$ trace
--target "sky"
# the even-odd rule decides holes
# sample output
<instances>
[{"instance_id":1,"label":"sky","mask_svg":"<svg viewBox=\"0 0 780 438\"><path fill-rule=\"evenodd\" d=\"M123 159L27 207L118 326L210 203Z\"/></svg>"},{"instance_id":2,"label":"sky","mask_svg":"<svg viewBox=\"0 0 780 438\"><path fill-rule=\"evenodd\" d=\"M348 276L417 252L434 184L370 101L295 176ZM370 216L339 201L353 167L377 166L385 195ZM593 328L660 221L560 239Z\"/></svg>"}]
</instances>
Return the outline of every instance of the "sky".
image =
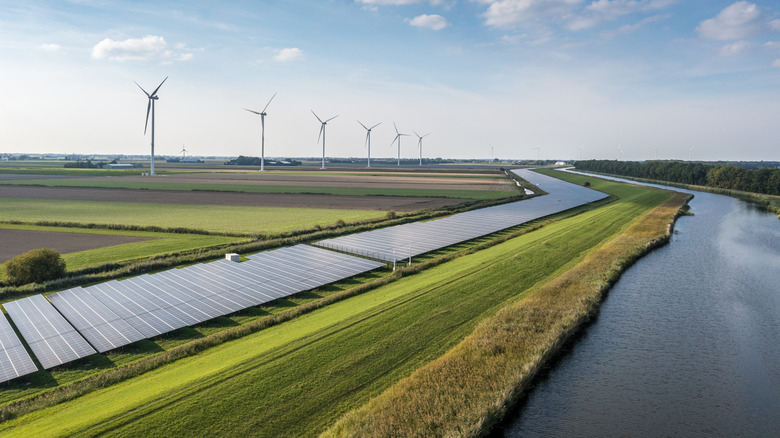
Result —
<instances>
[{"instance_id":1,"label":"sky","mask_svg":"<svg viewBox=\"0 0 780 438\"><path fill-rule=\"evenodd\" d=\"M609 159L780 160L780 4L777 0L741 1L701 0L497 0L167 1L114 1L110 0L0 1L0 153L149 154L150 132L144 133L147 98L134 82L150 92L165 78L156 103L155 154L213 156L260 155L260 117L243 109L261 110L276 92L265 119L266 157L321 157L320 125L311 110L324 119L336 116L325 128L327 157L366 157L364 128L382 122L371 134L371 157L396 157L394 122L401 133L401 157L418 158L417 134L425 134L422 153L427 158L576 159Z\"/></svg>"}]
</instances>

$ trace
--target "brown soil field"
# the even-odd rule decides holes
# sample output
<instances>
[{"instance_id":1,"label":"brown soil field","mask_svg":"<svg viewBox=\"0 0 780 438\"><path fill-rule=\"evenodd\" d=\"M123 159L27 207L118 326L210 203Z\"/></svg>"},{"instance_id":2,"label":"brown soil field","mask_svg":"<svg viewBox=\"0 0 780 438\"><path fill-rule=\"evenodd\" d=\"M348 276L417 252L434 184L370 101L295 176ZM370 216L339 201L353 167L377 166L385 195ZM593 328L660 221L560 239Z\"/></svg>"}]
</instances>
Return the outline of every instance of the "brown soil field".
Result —
<instances>
[{"instance_id":1,"label":"brown soil field","mask_svg":"<svg viewBox=\"0 0 780 438\"><path fill-rule=\"evenodd\" d=\"M15 198L122 202L140 202L174 204L281 207L296 208L319 208L365 210L393 210L401 212L408 212L459 204L467 199L372 196L356 196L297 194L269 194L255 193L158 190L58 187L26 186L10 186L0 185L0 197Z\"/></svg>"},{"instance_id":2,"label":"brown soil field","mask_svg":"<svg viewBox=\"0 0 780 438\"><path fill-rule=\"evenodd\" d=\"M361 174L357 172L349 175L340 175L324 173L320 175L279 173L271 172L259 173L230 173L221 172L213 173L173 174L158 177L157 181L163 182L217 184L231 184L293 186L346 187L365 187L440 190L509 190L514 184L507 178L461 178L433 177L427 178L401 175L393 176L378 176ZM148 180L148 176L131 176L79 178L92 180L98 178L115 181L129 181Z\"/></svg>"},{"instance_id":3,"label":"brown soil field","mask_svg":"<svg viewBox=\"0 0 780 438\"><path fill-rule=\"evenodd\" d=\"M152 238L95 234L87 234L22 230L0 229L0 263L31 250L41 248L48 248L55 249L61 254L142 241L153 240Z\"/></svg>"}]
</instances>

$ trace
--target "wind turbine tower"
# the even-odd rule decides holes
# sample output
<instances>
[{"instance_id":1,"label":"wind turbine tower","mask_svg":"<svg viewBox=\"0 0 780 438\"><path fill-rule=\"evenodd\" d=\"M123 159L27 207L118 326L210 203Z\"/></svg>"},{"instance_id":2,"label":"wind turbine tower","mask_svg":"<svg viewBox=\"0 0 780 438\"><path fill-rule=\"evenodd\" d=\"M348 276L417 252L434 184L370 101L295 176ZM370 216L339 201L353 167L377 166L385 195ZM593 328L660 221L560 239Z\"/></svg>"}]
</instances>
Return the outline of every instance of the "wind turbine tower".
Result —
<instances>
[{"instance_id":1,"label":"wind turbine tower","mask_svg":"<svg viewBox=\"0 0 780 438\"><path fill-rule=\"evenodd\" d=\"M692 161L694 147L692 145L691 147L688 151L688 160L691 161Z\"/></svg>"},{"instance_id":2,"label":"wind turbine tower","mask_svg":"<svg viewBox=\"0 0 780 438\"><path fill-rule=\"evenodd\" d=\"M532 150L536 150L537 152L537 162L540 162L540 147L533 147Z\"/></svg>"},{"instance_id":3,"label":"wind turbine tower","mask_svg":"<svg viewBox=\"0 0 780 438\"><path fill-rule=\"evenodd\" d=\"M266 110L269 105L274 98L276 94L275 93L264 108L259 112L245 108L245 110L255 114L260 115L261 119L261 167L260 171L264 171L264 117L267 115Z\"/></svg>"},{"instance_id":4,"label":"wind turbine tower","mask_svg":"<svg viewBox=\"0 0 780 438\"><path fill-rule=\"evenodd\" d=\"M620 161L620 159L622 151L622 147L623 146L619 145L618 150L618 161Z\"/></svg>"},{"instance_id":5,"label":"wind turbine tower","mask_svg":"<svg viewBox=\"0 0 780 438\"><path fill-rule=\"evenodd\" d=\"M181 151L182 153L182 161L185 157L186 155L186 151L187 153L185 146L184 148L184 144L183 147Z\"/></svg>"},{"instance_id":6,"label":"wind turbine tower","mask_svg":"<svg viewBox=\"0 0 780 438\"><path fill-rule=\"evenodd\" d=\"M151 159L150 174L155 176L154 159L154 144L155 122L155 101L159 99L157 93L168 77L166 77L151 94L146 92L137 82L133 82L144 92L148 99L147 112L144 132L144 136L146 134L150 112L152 120L151 129Z\"/></svg>"},{"instance_id":7,"label":"wind turbine tower","mask_svg":"<svg viewBox=\"0 0 780 438\"><path fill-rule=\"evenodd\" d=\"M370 135L372 130L376 127L381 124L381 122L376 124L369 128L367 127L358 120L358 123L367 131L366 140L366 144L368 153L367 160L367 167L370 167Z\"/></svg>"},{"instance_id":8,"label":"wind turbine tower","mask_svg":"<svg viewBox=\"0 0 780 438\"><path fill-rule=\"evenodd\" d=\"M414 131L413 130L414 133L418 138L419 161L419 163L420 167L422 164L422 150L423 138L431 134L429 133L425 134L421 136Z\"/></svg>"},{"instance_id":9,"label":"wind turbine tower","mask_svg":"<svg viewBox=\"0 0 780 438\"><path fill-rule=\"evenodd\" d=\"M400 133L397 128L395 122L393 122L395 130L397 134L393 141L391 143L391 147L394 143L398 142L397 165L400 166L400 138L403 136L409 136L409 134Z\"/></svg>"},{"instance_id":10,"label":"wind turbine tower","mask_svg":"<svg viewBox=\"0 0 780 438\"><path fill-rule=\"evenodd\" d=\"M321 128L319 132L318 139L318 144L321 136L322 140L322 146L323 148L321 169L325 169L325 127L329 121L335 119L338 115L332 117L324 121L318 117L312 109L311 111L313 114L321 124Z\"/></svg>"}]
</instances>

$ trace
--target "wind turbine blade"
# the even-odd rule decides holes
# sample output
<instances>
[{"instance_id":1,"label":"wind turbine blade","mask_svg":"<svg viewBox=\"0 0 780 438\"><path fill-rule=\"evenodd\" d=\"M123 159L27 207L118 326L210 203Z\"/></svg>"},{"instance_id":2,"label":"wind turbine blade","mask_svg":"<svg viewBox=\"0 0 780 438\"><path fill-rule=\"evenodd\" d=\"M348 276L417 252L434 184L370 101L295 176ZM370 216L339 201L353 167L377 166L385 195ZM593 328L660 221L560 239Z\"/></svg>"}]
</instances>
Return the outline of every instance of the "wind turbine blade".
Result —
<instances>
[{"instance_id":1,"label":"wind turbine blade","mask_svg":"<svg viewBox=\"0 0 780 438\"><path fill-rule=\"evenodd\" d=\"M312 109L311 111L312 113L317 119L320 123L323 123L321 119L316 115Z\"/></svg>"},{"instance_id":2,"label":"wind turbine blade","mask_svg":"<svg viewBox=\"0 0 780 438\"><path fill-rule=\"evenodd\" d=\"M338 117L338 115L335 116L330 118L325 121L325 123L326 123Z\"/></svg>"},{"instance_id":3,"label":"wind turbine blade","mask_svg":"<svg viewBox=\"0 0 780 438\"><path fill-rule=\"evenodd\" d=\"M368 128L358 120L357 122L363 127L365 128L363 129L370 130L369 128Z\"/></svg>"},{"instance_id":4,"label":"wind turbine blade","mask_svg":"<svg viewBox=\"0 0 780 438\"><path fill-rule=\"evenodd\" d=\"M365 147L367 148L370 141L370 134L371 133L367 132L366 139L364 144L364 148Z\"/></svg>"},{"instance_id":5,"label":"wind turbine blade","mask_svg":"<svg viewBox=\"0 0 780 438\"><path fill-rule=\"evenodd\" d=\"M253 110L247 109L245 107L245 110L255 114L259 115L262 113Z\"/></svg>"},{"instance_id":6,"label":"wind turbine blade","mask_svg":"<svg viewBox=\"0 0 780 438\"><path fill-rule=\"evenodd\" d=\"M383 122L380 122L376 124L369 129L373 129L381 124Z\"/></svg>"},{"instance_id":7,"label":"wind turbine blade","mask_svg":"<svg viewBox=\"0 0 780 438\"><path fill-rule=\"evenodd\" d=\"M272 100L273 100L277 93L276 92L268 102L266 106L263 108L262 113L266 113L265 112L267 108L270 104Z\"/></svg>"},{"instance_id":8,"label":"wind turbine blade","mask_svg":"<svg viewBox=\"0 0 780 438\"><path fill-rule=\"evenodd\" d=\"M420 136L417 132L413 130L413 132L415 135L416 136L420 137Z\"/></svg>"},{"instance_id":9,"label":"wind turbine blade","mask_svg":"<svg viewBox=\"0 0 780 438\"><path fill-rule=\"evenodd\" d=\"M134 81L134 82L144 93L148 98L151 97L138 83Z\"/></svg>"},{"instance_id":10,"label":"wind turbine blade","mask_svg":"<svg viewBox=\"0 0 780 438\"><path fill-rule=\"evenodd\" d=\"M144 136L146 134L147 130L147 129L151 107L152 101L150 97L148 100L146 119L144 132Z\"/></svg>"},{"instance_id":11,"label":"wind turbine blade","mask_svg":"<svg viewBox=\"0 0 780 438\"><path fill-rule=\"evenodd\" d=\"M426 137L432 133L428 133L426 134L425 134L422 136L423 138ZM491 146L492 148L492 145Z\"/></svg>"},{"instance_id":12,"label":"wind turbine blade","mask_svg":"<svg viewBox=\"0 0 780 438\"><path fill-rule=\"evenodd\" d=\"M319 142L325 128L324 124L322 124L321 127L320 131L319 131L317 143L319 144Z\"/></svg>"},{"instance_id":13,"label":"wind turbine blade","mask_svg":"<svg viewBox=\"0 0 780 438\"><path fill-rule=\"evenodd\" d=\"M399 132L395 123L394 121L393 123L394 127L397 134L399 134Z\"/></svg>"},{"instance_id":14,"label":"wind turbine blade","mask_svg":"<svg viewBox=\"0 0 780 438\"><path fill-rule=\"evenodd\" d=\"M151 96L156 96L157 93L160 88L163 84L168 78L167 75L166 77L154 91L155 92L151 93Z\"/></svg>"}]
</instances>

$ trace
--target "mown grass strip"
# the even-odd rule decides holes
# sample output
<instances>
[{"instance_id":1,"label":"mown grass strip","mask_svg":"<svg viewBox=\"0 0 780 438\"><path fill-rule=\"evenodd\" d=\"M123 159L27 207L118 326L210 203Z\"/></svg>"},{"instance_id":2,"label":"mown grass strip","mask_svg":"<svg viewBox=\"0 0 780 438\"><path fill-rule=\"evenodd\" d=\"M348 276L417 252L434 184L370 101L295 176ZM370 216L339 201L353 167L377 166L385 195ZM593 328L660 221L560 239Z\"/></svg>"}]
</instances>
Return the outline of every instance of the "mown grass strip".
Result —
<instances>
[{"instance_id":1,"label":"mown grass strip","mask_svg":"<svg viewBox=\"0 0 780 438\"><path fill-rule=\"evenodd\" d=\"M426 271L424 275L415 275L245 337L218 346L118 384L4 423L0 428L9 435L33 433L91 435L105 433L130 436L140 434L313 435L323 430L339 415L358 406L422 364L442 354L474 329L478 322L537 283L566 269L589 250L624 229L637 217L668 196L664 193L604 182L621 188L627 199L554 224Z\"/></svg>"},{"instance_id":2,"label":"mown grass strip","mask_svg":"<svg viewBox=\"0 0 780 438\"><path fill-rule=\"evenodd\" d=\"M465 339L445 355L421 368L360 408L349 413L322 436L328 437L379 437L484 436L505 414L511 405L527 387L542 365L593 315L605 293L627 267L643 254L668 241L674 220L690 196L677 194L635 223L627 231L591 253L580 263L557 278L541 286L520 300L502 309L494 316L484 321Z\"/></svg>"}]
</instances>

